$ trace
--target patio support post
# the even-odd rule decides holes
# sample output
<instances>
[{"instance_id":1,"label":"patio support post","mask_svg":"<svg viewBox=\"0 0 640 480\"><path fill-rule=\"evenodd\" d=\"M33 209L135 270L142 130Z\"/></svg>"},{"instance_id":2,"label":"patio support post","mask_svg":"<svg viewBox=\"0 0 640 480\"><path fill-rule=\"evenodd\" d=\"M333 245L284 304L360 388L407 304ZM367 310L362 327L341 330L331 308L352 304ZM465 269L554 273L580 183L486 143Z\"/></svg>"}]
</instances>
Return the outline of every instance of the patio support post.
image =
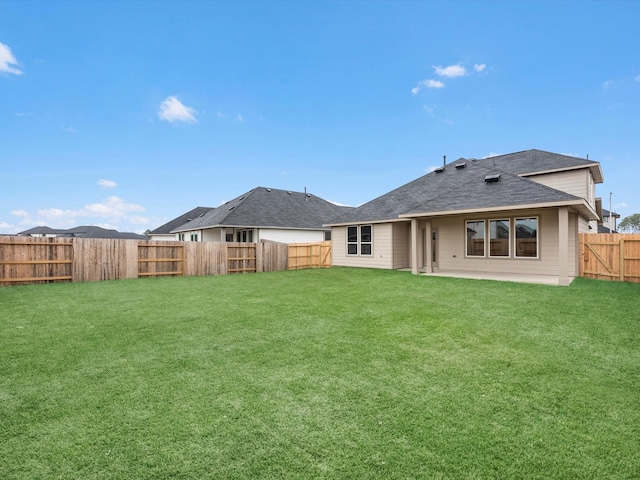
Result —
<instances>
[{"instance_id":1,"label":"patio support post","mask_svg":"<svg viewBox=\"0 0 640 480\"><path fill-rule=\"evenodd\" d=\"M431 221L427 219L426 224L424 240L425 244L423 250L425 253L424 266L425 264L426 273L433 273L433 265L432 258L433 254L432 249L432 234Z\"/></svg>"},{"instance_id":2,"label":"patio support post","mask_svg":"<svg viewBox=\"0 0 640 480\"><path fill-rule=\"evenodd\" d=\"M418 262L419 264L418 255L419 235L418 220L419 219L413 218L411 220L411 268L412 274L416 275L419 274L419 269Z\"/></svg>"},{"instance_id":3,"label":"patio support post","mask_svg":"<svg viewBox=\"0 0 640 480\"><path fill-rule=\"evenodd\" d=\"M569 267L568 263L569 247L569 213L567 207L560 207L558 213L558 227L559 249L559 256L558 263L559 273L559 285L569 285L570 282L569 277Z\"/></svg>"}]
</instances>

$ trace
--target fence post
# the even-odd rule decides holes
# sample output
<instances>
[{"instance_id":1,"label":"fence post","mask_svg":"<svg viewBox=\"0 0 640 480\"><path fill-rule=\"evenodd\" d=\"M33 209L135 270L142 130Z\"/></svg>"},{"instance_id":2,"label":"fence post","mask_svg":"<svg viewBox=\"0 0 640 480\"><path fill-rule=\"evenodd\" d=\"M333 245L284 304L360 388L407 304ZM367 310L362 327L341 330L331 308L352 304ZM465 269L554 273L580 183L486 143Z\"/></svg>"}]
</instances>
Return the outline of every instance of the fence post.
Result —
<instances>
[{"instance_id":1,"label":"fence post","mask_svg":"<svg viewBox=\"0 0 640 480\"><path fill-rule=\"evenodd\" d=\"M625 279L625 262L624 243L624 239L623 237L620 241L620 281L624 281Z\"/></svg>"}]
</instances>

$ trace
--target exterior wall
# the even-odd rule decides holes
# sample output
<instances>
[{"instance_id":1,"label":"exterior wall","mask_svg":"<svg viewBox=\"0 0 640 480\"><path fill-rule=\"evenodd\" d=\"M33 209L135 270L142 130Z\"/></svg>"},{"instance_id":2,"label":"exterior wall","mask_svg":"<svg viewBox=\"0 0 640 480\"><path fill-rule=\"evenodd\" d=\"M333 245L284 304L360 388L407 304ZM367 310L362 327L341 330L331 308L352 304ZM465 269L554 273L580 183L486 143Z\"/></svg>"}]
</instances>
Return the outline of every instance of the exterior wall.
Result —
<instances>
[{"instance_id":1,"label":"exterior wall","mask_svg":"<svg viewBox=\"0 0 640 480\"><path fill-rule=\"evenodd\" d=\"M496 213L469 217L460 216L432 220L433 228L437 228L439 237L437 249L439 272L448 270L495 273L521 273L547 275L559 275L559 237L558 214L557 209L544 209L546 210L509 212L502 215ZM522 216L538 216L538 224L539 258L535 259L531 258L470 258L465 256L465 220L487 220L501 218L513 218ZM571 214L569 218L569 252L564 253L568 256L570 277L577 276L577 215Z\"/></svg>"},{"instance_id":2,"label":"exterior wall","mask_svg":"<svg viewBox=\"0 0 640 480\"><path fill-rule=\"evenodd\" d=\"M202 231L202 241L211 242L224 242L225 240L223 233L221 228L213 228L211 229L207 229ZM190 237L187 235L185 235L185 240L188 240Z\"/></svg>"},{"instance_id":3,"label":"exterior wall","mask_svg":"<svg viewBox=\"0 0 640 480\"><path fill-rule=\"evenodd\" d=\"M525 176L525 178L561 191L580 197L585 198L591 206L595 208L595 187L590 170L585 168L576 170L537 175L533 176Z\"/></svg>"},{"instance_id":4,"label":"exterior wall","mask_svg":"<svg viewBox=\"0 0 640 480\"><path fill-rule=\"evenodd\" d=\"M177 241L178 237L177 234L153 234L155 235L150 235L149 240L154 241Z\"/></svg>"},{"instance_id":5,"label":"exterior wall","mask_svg":"<svg viewBox=\"0 0 640 480\"><path fill-rule=\"evenodd\" d=\"M321 242L325 240L324 236L326 232L319 230L314 230L270 229L260 228L258 232L258 239L255 241L266 240L284 243L302 243Z\"/></svg>"},{"instance_id":6,"label":"exterior wall","mask_svg":"<svg viewBox=\"0 0 640 480\"><path fill-rule=\"evenodd\" d=\"M332 228L332 260L334 266L364 267L369 268L394 269L399 267L394 267L393 236L393 223L385 224L372 224L373 237L372 248L373 252L371 256L351 255L346 255L347 247L346 234L347 228L343 226Z\"/></svg>"},{"instance_id":7,"label":"exterior wall","mask_svg":"<svg viewBox=\"0 0 640 480\"><path fill-rule=\"evenodd\" d=\"M585 218L580 216L578 219L578 232L581 233L597 233L597 226L594 230L592 223L590 222Z\"/></svg>"},{"instance_id":8,"label":"exterior wall","mask_svg":"<svg viewBox=\"0 0 640 480\"><path fill-rule=\"evenodd\" d=\"M393 252L392 268L397 269L409 268L411 264L411 224L407 222L406 222L392 224Z\"/></svg>"}]
</instances>

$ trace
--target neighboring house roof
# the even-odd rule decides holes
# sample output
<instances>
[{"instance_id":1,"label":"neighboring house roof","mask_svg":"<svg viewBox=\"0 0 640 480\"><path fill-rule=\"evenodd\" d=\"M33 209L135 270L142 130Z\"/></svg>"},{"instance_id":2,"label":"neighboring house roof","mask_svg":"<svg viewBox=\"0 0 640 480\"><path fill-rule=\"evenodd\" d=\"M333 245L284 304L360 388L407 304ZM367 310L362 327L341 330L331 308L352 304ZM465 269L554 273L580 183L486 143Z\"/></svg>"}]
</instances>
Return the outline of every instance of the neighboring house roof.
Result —
<instances>
[{"instance_id":1,"label":"neighboring house roof","mask_svg":"<svg viewBox=\"0 0 640 480\"><path fill-rule=\"evenodd\" d=\"M18 233L20 236L43 235L43 234L52 235L59 237L84 238L126 239L131 239L146 240L146 236L128 232L119 232L115 230L102 228L95 226L81 226L68 229L53 229L45 226L37 227Z\"/></svg>"},{"instance_id":2,"label":"neighboring house roof","mask_svg":"<svg viewBox=\"0 0 640 480\"><path fill-rule=\"evenodd\" d=\"M523 177L527 172L539 172L578 168L592 168L595 163L599 172L599 164L592 162L566 156L533 150L479 160L459 159L367 203L333 220L330 225L353 223L391 221L417 215L438 215L534 205L558 206L563 205L574 205L588 218L597 219L597 215L584 199L546 186ZM492 177L498 181L486 182L487 177ZM556 156L558 161L555 165L552 161ZM526 161L530 162L529 167L525 168Z\"/></svg>"},{"instance_id":3,"label":"neighboring house roof","mask_svg":"<svg viewBox=\"0 0 640 480\"><path fill-rule=\"evenodd\" d=\"M169 234L175 229L185 224L186 223L203 216L208 212L212 210L212 207L197 207L170 221L150 232L149 235L154 235Z\"/></svg>"},{"instance_id":4,"label":"neighboring house roof","mask_svg":"<svg viewBox=\"0 0 640 480\"><path fill-rule=\"evenodd\" d=\"M603 212L603 216L606 217L613 216L613 218L620 218L620 214L619 214L615 212L610 212L609 210L605 209L603 209L602 212Z\"/></svg>"},{"instance_id":5,"label":"neighboring house roof","mask_svg":"<svg viewBox=\"0 0 640 480\"><path fill-rule=\"evenodd\" d=\"M176 228L171 232L180 232L219 227L251 227L316 230L328 230L323 225L335 217L353 208L336 205L312 194L307 193L260 187L256 187L248 192L208 212L203 216L199 217Z\"/></svg>"}]
</instances>

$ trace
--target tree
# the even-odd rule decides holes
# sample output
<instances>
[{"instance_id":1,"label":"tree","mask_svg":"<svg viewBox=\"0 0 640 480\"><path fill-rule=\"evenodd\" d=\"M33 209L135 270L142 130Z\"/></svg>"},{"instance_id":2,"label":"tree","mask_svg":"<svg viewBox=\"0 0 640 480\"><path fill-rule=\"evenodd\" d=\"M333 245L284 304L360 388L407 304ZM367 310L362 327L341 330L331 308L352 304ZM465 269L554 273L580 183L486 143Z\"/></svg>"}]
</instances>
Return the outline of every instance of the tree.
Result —
<instances>
[{"instance_id":1,"label":"tree","mask_svg":"<svg viewBox=\"0 0 640 480\"><path fill-rule=\"evenodd\" d=\"M622 220L618 226L618 230L629 233L640 233L640 213L636 213L626 217Z\"/></svg>"}]
</instances>

